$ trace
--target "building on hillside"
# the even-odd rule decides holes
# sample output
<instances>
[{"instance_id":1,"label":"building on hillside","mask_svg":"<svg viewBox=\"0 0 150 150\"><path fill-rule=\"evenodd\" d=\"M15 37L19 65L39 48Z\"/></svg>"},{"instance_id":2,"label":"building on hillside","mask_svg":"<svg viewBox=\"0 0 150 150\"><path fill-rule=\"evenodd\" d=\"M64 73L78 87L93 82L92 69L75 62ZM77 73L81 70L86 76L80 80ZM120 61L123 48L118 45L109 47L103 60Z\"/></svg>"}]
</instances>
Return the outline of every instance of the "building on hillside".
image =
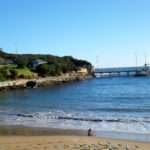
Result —
<instances>
[{"instance_id":1,"label":"building on hillside","mask_svg":"<svg viewBox=\"0 0 150 150\"><path fill-rule=\"evenodd\" d=\"M83 75L87 75L88 74L88 70L89 69L83 67L79 68L79 70L77 72Z\"/></svg>"},{"instance_id":2,"label":"building on hillside","mask_svg":"<svg viewBox=\"0 0 150 150\"><path fill-rule=\"evenodd\" d=\"M31 61L29 65L30 68L35 68L40 65L43 64L47 64L47 62L40 59L36 59L36 60Z\"/></svg>"}]
</instances>

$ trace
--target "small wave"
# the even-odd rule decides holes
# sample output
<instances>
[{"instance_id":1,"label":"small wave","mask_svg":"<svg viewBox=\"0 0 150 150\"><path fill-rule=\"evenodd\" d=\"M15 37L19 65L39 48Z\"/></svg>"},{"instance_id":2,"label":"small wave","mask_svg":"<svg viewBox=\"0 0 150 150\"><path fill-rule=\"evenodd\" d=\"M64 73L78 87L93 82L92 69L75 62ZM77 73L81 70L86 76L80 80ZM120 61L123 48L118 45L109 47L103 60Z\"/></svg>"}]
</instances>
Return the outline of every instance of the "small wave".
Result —
<instances>
[{"instance_id":1,"label":"small wave","mask_svg":"<svg viewBox=\"0 0 150 150\"><path fill-rule=\"evenodd\" d=\"M123 123L128 122L133 122L131 123L136 122L141 122L141 121L137 120L132 120L134 119L130 120L124 119L125 120L121 119L99 119L93 118L95 119L91 118L84 118L70 117L64 117L60 116L56 119L65 120L69 120L82 121L97 122L125 122ZM150 121L146 120L142 120L142 121L143 122L150 123Z\"/></svg>"},{"instance_id":2,"label":"small wave","mask_svg":"<svg viewBox=\"0 0 150 150\"><path fill-rule=\"evenodd\" d=\"M63 115L65 116L60 116L57 114L58 115L54 114L56 115L50 113L46 114L48 113L41 114L41 113L37 115L38 114L28 114L19 113L15 114L15 116L25 118L33 118L33 120L35 119L42 120L40 119L44 120L42 119L49 120L67 120L80 121L93 122L97 123L95 122L108 122L112 123L114 122L118 123L116 122L121 123L145 123L143 122L148 123L150 123L150 120L148 119L141 118L137 119L136 117L136 119L132 118L121 118L123 117L119 118L118 117L116 118L117 117L113 118L115 117L111 118L113 117L109 118L103 117L98 118L94 117L85 117L73 116L69 116Z\"/></svg>"},{"instance_id":3,"label":"small wave","mask_svg":"<svg viewBox=\"0 0 150 150\"><path fill-rule=\"evenodd\" d=\"M122 100L137 100L150 99L150 96L144 96L146 95L142 96L122 96L110 97L110 98L115 99L119 100L117 99Z\"/></svg>"},{"instance_id":4,"label":"small wave","mask_svg":"<svg viewBox=\"0 0 150 150\"><path fill-rule=\"evenodd\" d=\"M33 118L35 116L31 114L15 113L3 112L1 112L0 115L3 116L13 116L22 117L26 117Z\"/></svg>"},{"instance_id":5,"label":"small wave","mask_svg":"<svg viewBox=\"0 0 150 150\"><path fill-rule=\"evenodd\" d=\"M67 129L88 129L89 127L98 131L115 131L137 133L150 133L150 117L144 117L138 116L140 117L132 116L124 116L126 115L117 116L97 115L99 114L95 113L91 115L84 115L87 113L81 114L75 113L71 113L60 111L53 111L51 112L34 112L32 113L16 112L9 115L8 114L0 116L0 124L17 125L21 125L37 127L51 127Z\"/></svg>"},{"instance_id":6,"label":"small wave","mask_svg":"<svg viewBox=\"0 0 150 150\"><path fill-rule=\"evenodd\" d=\"M111 119L107 120L99 119L85 118L81 118L69 117L63 117L59 116L58 119L65 120L72 120L81 121L85 121L98 122L106 121L111 122L120 122L120 119Z\"/></svg>"},{"instance_id":7,"label":"small wave","mask_svg":"<svg viewBox=\"0 0 150 150\"><path fill-rule=\"evenodd\" d=\"M33 118L33 115L27 114L19 114L21 113L15 115L19 117L24 117Z\"/></svg>"},{"instance_id":8,"label":"small wave","mask_svg":"<svg viewBox=\"0 0 150 150\"><path fill-rule=\"evenodd\" d=\"M62 120L62 122L66 120L71 121L81 122L102 123L122 123L129 124L136 123L141 124L146 123L150 124L150 118L143 118L127 117L122 117L124 116L116 117L106 117L102 116L100 117L96 116L94 117L90 116L88 117L72 115L67 116L67 114L62 115L58 114L48 113L39 113L27 114L21 113L17 113L15 114L10 114L14 116L15 116L19 119L21 119L21 118L25 121L32 121L30 120L36 121L34 120L39 121L46 122L57 121Z\"/></svg>"},{"instance_id":9,"label":"small wave","mask_svg":"<svg viewBox=\"0 0 150 150\"><path fill-rule=\"evenodd\" d=\"M91 109L87 109L90 111L95 111L108 112L150 112L150 108L144 108L146 109L141 108L143 109L137 108L95 108Z\"/></svg>"}]
</instances>

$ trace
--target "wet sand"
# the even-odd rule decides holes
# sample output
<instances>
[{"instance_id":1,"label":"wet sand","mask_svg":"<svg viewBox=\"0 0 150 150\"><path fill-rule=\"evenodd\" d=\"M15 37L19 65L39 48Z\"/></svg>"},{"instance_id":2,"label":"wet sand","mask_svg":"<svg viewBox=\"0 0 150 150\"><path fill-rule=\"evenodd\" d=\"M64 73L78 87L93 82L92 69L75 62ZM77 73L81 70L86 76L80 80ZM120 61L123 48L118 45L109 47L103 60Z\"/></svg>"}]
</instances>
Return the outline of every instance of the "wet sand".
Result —
<instances>
[{"instance_id":1,"label":"wet sand","mask_svg":"<svg viewBox=\"0 0 150 150\"><path fill-rule=\"evenodd\" d=\"M68 135L69 137L69 135L73 136L71 135L80 136L87 136L87 131L83 130L79 130L67 129L49 128L35 127L28 127L20 125L7 125L3 126L5 125L0 125L0 136L47 136L64 135Z\"/></svg>"},{"instance_id":2,"label":"wet sand","mask_svg":"<svg viewBox=\"0 0 150 150\"><path fill-rule=\"evenodd\" d=\"M101 138L92 136L90 137L87 136L87 131L75 130L56 129L42 128L37 128L18 126L0 126L0 150L64 150L115 150L150 150L150 143L146 142L133 141L125 140L120 140L108 138Z\"/></svg>"}]
</instances>

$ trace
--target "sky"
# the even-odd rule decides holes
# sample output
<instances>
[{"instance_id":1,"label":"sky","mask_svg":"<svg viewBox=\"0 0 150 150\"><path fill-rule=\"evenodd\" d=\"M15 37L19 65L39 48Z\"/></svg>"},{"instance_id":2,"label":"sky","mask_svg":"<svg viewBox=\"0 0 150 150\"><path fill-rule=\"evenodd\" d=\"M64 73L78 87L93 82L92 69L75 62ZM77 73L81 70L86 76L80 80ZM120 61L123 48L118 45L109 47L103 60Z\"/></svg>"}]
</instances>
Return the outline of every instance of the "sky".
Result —
<instances>
[{"instance_id":1,"label":"sky","mask_svg":"<svg viewBox=\"0 0 150 150\"><path fill-rule=\"evenodd\" d=\"M4 49L6 52L13 53L33 53L52 54L60 56L68 55L81 59L85 59L91 62L94 66L101 67L112 67L129 66L142 65L146 62L150 61L150 0L0 0L0 47ZM137 63L135 62L137 57Z\"/></svg>"}]
</instances>

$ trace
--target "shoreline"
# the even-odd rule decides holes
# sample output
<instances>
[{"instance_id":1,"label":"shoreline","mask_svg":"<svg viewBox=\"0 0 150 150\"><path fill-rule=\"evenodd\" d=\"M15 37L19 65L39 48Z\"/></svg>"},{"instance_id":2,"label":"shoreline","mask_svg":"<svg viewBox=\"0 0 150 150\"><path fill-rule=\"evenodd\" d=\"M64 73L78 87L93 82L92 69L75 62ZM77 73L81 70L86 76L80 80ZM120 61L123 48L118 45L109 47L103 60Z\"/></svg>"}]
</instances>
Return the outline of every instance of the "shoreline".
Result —
<instances>
[{"instance_id":1,"label":"shoreline","mask_svg":"<svg viewBox=\"0 0 150 150\"><path fill-rule=\"evenodd\" d=\"M0 125L0 136L50 136L57 135L61 136L59 135L78 136L87 136L87 132L86 130L72 129L66 129L54 128L38 127L32 127L20 125Z\"/></svg>"},{"instance_id":2,"label":"shoreline","mask_svg":"<svg viewBox=\"0 0 150 150\"><path fill-rule=\"evenodd\" d=\"M84 74L76 73L67 73L65 74L64 74L60 76L55 76L43 77L28 79L19 79L7 81L1 81L0 84L0 91L4 90L13 89L32 88L43 87L45 86L54 85L56 85L66 83L72 82L75 81L79 81L88 79L92 78L92 75L88 74L82 75ZM29 85L28 83L32 84L31 85L31 87L27 86Z\"/></svg>"},{"instance_id":3,"label":"shoreline","mask_svg":"<svg viewBox=\"0 0 150 150\"><path fill-rule=\"evenodd\" d=\"M55 135L60 136L88 136L88 128L87 130L81 129L66 129L60 128L42 127L36 127L20 125L0 125L0 136L57 136ZM150 134L134 133L117 132L107 131L94 131L93 129L92 133L95 134L91 137L103 138L107 138L117 140L126 140L130 141L143 142L150 143ZM144 137L144 138L141 137L145 136ZM140 137L142 138L139 138Z\"/></svg>"},{"instance_id":4,"label":"shoreline","mask_svg":"<svg viewBox=\"0 0 150 150\"><path fill-rule=\"evenodd\" d=\"M0 149L15 150L29 149L32 150L37 149L41 150L46 149L55 149L53 150L61 149L65 149L69 150L74 149L78 150L79 149L84 149L88 150L93 149L97 150L98 149L106 149L113 148L110 150L124 150L122 149L131 150L149 150L150 148L150 143L148 142L144 142L133 140L127 140L111 138L105 137L87 136L87 131L79 130L61 129L41 128L28 127L20 126L0 126Z\"/></svg>"},{"instance_id":5,"label":"shoreline","mask_svg":"<svg viewBox=\"0 0 150 150\"><path fill-rule=\"evenodd\" d=\"M62 149L67 150L73 150L84 149L89 150L93 149L98 150L106 149L117 150L124 150L122 149L129 150L149 150L150 148L150 142L139 141L133 140L118 139L107 137L105 137L87 136L87 131L83 130L60 129L45 128L18 126L20 125L16 126L0 126L0 149L15 150L25 150L23 149L32 150L44 150L49 149L58 150Z\"/></svg>"}]
</instances>

